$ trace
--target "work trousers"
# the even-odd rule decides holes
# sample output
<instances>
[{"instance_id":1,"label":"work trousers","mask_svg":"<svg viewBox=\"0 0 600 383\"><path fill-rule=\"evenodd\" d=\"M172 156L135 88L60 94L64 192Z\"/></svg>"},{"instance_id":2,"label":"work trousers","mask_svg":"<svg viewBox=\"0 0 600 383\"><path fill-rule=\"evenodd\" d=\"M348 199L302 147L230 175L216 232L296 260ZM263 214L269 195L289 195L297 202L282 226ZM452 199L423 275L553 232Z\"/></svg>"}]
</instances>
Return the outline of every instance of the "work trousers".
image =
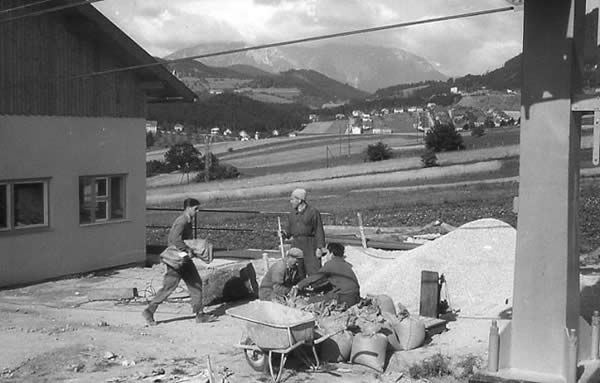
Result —
<instances>
[{"instance_id":1,"label":"work trousers","mask_svg":"<svg viewBox=\"0 0 600 383\"><path fill-rule=\"evenodd\" d=\"M315 237L311 236L303 236L299 235L293 237L292 243L292 247L297 247L303 251L303 259L298 259L297 266L300 279L303 279L307 276L317 273L321 266L321 259L316 257L315 252L317 248L317 243Z\"/></svg>"},{"instance_id":2,"label":"work trousers","mask_svg":"<svg viewBox=\"0 0 600 383\"><path fill-rule=\"evenodd\" d=\"M166 272L164 276L162 288L157 293L148 306L148 310L153 313L155 312L158 306L170 296L177 287L182 278L183 279L190 294L191 300L190 304L191 304L193 313L200 313L203 311L202 290L202 281L195 265L191 259L187 259L179 270L176 270L166 264Z\"/></svg>"}]
</instances>

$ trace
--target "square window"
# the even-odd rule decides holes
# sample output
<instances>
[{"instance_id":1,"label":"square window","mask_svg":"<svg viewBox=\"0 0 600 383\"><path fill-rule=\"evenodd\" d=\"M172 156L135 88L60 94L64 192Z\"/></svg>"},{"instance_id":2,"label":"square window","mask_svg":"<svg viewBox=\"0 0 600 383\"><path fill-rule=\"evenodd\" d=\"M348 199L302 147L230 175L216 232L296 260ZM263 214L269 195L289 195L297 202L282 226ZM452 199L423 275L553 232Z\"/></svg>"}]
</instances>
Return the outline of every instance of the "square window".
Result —
<instances>
[{"instance_id":1,"label":"square window","mask_svg":"<svg viewBox=\"0 0 600 383\"><path fill-rule=\"evenodd\" d=\"M13 223L15 228L19 228L33 226L40 226L47 225L47 201L46 184L43 182L24 182L13 184Z\"/></svg>"},{"instance_id":2,"label":"square window","mask_svg":"<svg viewBox=\"0 0 600 383\"><path fill-rule=\"evenodd\" d=\"M79 202L80 210L79 214L80 224L87 224L96 222L122 219L126 217L125 208L125 177L120 175L118 176L96 176L80 177L79 182Z\"/></svg>"}]
</instances>

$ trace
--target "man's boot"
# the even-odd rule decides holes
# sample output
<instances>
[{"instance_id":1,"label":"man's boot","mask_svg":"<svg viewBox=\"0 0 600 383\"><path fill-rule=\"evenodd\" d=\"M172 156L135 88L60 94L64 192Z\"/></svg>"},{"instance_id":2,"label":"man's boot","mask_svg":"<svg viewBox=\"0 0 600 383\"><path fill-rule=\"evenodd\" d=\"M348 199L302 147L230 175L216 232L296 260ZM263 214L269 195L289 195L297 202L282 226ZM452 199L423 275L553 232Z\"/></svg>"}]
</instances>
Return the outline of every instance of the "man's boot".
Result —
<instances>
[{"instance_id":1,"label":"man's boot","mask_svg":"<svg viewBox=\"0 0 600 383\"><path fill-rule=\"evenodd\" d=\"M148 326L153 326L157 325L156 321L154 319L153 315L153 311L149 305L147 308L143 310L142 315L146 322Z\"/></svg>"},{"instance_id":2,"label":"man's boot","mask_svg":"<svg viewBox=\"0 0 600 383\"><path fill-rule=\"evenodd\" d=\"M196 323L205 323L212 322L216 321L217 318L214 315L205 313L203 312L197 312L195 317Z\"/></svg>"}]
</instances>

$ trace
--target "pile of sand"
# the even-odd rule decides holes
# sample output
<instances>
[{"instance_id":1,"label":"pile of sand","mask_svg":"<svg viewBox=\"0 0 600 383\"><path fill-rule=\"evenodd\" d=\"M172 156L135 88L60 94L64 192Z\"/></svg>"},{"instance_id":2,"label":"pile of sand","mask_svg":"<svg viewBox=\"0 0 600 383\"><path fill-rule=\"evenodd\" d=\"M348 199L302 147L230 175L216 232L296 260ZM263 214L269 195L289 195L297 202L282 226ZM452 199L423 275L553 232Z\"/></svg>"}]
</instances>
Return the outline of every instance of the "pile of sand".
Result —
<instances>
[{"instance_id":1,"label":"pile of sand","mask_svg":"<svg viewBox=\"0 0 600 383\"><path fill-rule=\"evenodd\" d=\"M393 298L394 302L404 304L412 314L418 314L419 308L422 270L435 271L444 275L447 282L442 292L442 299L448 299L451 309L460 309L460 315L469 316L496 316L512 306L512 297L516 236L516 230L504 222L494 219L480 219L466 224L440 238L409 251L399 251L391 252L371 249L367 249L368 255L363 248L348 247L346 251L348 262L352 263L361 285L361 295L372 294L386 294Z\"/></svg>"}]
</instances>

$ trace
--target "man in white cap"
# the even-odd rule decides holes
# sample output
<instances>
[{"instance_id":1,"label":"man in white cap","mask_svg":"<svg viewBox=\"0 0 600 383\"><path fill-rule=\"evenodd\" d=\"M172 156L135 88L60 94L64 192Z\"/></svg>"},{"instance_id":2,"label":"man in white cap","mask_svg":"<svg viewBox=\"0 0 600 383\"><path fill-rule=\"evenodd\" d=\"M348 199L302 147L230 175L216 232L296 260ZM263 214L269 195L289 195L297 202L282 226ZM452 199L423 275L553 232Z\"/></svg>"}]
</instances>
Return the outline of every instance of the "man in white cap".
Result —
<instances>
[{"instance_id":1,"label":"man in white cap","mask_svg":"<svg viewBox=\"0 0 600 383\"><path fill-rule=\"evenodd\" d=\"M263 278L261 282L258 294L260 300L275 301L282 301L288 294L293 286L297 284L301 280L298 275L297 262L303 258L302 249L294 248L289 249L284 258L277 261L271 266Z\"/></svg>"},{"instance_id":2,"label":"man in white cap","mask_svg":"<svg viewBox=\"0 0 600 383\"><path fill-rule=\"evenodd\" d=\"M325 242L325 237L320 212L306 202L307 191L299 188L294 190L291 194L290 200L293 210L289 213L287 230L281 232L284 238L292 238L292 246L303 250L304 257L302 261L298 262L298 268L299 274L302 279L309 275L316 274L321 267L321 256L324 252Z\"/></svg>"}]
</instances>

